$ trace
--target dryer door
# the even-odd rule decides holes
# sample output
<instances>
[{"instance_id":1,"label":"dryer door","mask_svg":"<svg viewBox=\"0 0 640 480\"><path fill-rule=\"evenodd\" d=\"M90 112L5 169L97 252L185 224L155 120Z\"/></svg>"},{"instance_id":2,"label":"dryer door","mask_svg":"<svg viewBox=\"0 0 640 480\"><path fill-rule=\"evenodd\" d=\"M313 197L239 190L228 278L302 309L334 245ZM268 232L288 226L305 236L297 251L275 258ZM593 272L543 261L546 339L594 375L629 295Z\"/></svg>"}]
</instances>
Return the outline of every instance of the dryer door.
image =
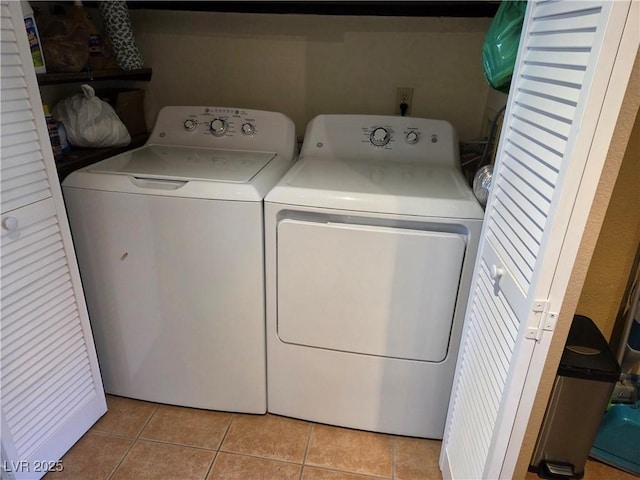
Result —
<instances>
[{"instance_id":1,"label":"dryer door","mask_svg":"<svg viewBox=\"0 0 640 480\"><path fill-rule=\"evenodd\" d=\"M440 363L446 358L466 243L465 235L434 231L380 226L328 223L283 219L278 225L277 285L278 289L278 336L284 342L306 346L363 354Z\"/></svg>"}]
</instances>

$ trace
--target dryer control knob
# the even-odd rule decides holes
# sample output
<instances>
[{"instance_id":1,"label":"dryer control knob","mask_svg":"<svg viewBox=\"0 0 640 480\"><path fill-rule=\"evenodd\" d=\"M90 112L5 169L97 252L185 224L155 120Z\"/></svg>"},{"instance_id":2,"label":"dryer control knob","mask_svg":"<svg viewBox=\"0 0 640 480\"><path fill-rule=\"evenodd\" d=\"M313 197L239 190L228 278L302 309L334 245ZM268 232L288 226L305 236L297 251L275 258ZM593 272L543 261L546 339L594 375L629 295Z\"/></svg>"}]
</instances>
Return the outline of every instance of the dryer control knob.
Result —
<instances>
[{"instance_id":1,"label":"dryer control knob","mask_svg":"<svg viewBox=\"0 0 640 480\"><path fill-rule=\"evenodd\" d=\"M251 135L255 133L255 128L253 124L246 122L248 123L244 123L241 128L243 134L246 135Z\"/></svg>"},{"instance_id":2,"label":"dryer control knob","mask_svg":"<svg viewBox=\"0 0 640 480\"><path fill-rule=\"evenodd\" d=\"M185 130L189 131L193 131L196 129L197 125L197 121L196 121L192 119L186 119L184 122L184 126Z\"/></svg>"},{"instance_id":3,"label":"dryer control knob","mask_svg":"<svg viewBox=\"0 0 640 480\"><path fill-rule=\"evenodd\" d=\"M370 140L373 145L378 146L383 146L389 143L391 136L388 130L383 127L377 127L371 132L370 136Z\"/></svg>"},{"instance_id":4,"label":"dryer control knob","mask_svg":"<svg viewBox=\"0 0 640 480\"><path fill-rule=\"evenodd\" d=\"M223 119L217 118L212 120L210 126L210 130L213 135L217 137L224 136L227 130L228 126L227 122Z\"/></svg>"},{"instance_id":5,"label":"dryer control knob","mask_svg":"<svg viewBox=\"0 0 640 480\"><path fill-rule=\"evenodd\" d=\"M419 140L419 136L417 132L413 131L409 131L405 136L407 143L412 144L417 144Z\"/></svg>"}]
</instances>

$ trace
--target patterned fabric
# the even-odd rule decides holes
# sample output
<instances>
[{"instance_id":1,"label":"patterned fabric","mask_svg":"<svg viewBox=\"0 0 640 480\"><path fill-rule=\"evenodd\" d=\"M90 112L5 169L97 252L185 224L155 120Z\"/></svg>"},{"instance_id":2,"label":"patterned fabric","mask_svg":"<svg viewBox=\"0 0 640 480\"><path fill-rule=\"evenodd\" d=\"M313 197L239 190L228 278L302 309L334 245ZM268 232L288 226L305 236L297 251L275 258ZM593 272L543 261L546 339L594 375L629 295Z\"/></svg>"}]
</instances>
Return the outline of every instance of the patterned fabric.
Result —
<instances>
[{"instance_id":1,"label":"patterned fabric","mask_svg":"<svg viewBox=\"0 0 640 480\"><path fill-rule=\"evenodd\" d=\"M119 66L125 70L130 70L142 68L143 64L142 58L134 38L133 31L126 3L124 0L104 0L99 2L99 10L103 18L108 37L113 49Z\"/></svg>"}]
</instances>

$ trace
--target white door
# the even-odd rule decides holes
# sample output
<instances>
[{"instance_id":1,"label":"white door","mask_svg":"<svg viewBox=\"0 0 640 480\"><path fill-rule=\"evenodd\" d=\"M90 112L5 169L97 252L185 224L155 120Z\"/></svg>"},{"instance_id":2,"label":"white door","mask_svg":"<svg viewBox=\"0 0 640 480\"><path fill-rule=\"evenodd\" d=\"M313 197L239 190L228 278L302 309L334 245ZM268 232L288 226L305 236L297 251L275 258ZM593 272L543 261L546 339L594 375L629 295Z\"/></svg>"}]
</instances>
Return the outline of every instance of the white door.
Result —
<instances>
[{"instance_id":1,"label":"white door","mask_svg":"<svg viewBox=\"0 0 640 480\"><path fill-rule=\"evenodd\" d=\"M638 46L638 3L625 1L533 1L528 6L494 172L494 181L486 213L471 289L443 444L440 465L445 478L464 479L511 478L559 309L563 298Z\"/></svg>"},{"instance_id":2,"label":"white door","mask_svg":"<svg viewBox=\"0 0 640 480\"><path fill-rule=\"evenodd\" d=\"M107 410L86 308L57 176L19 2L5 2L0 2L1 24L1 87L0 91L1 151L1 266L0 381L2 389L1 421L2 435L2 478L40 479L50 467L59 468L58 460L90 427Z\"/></svg>"},{"instance_id":3,"label":"white door","mask_svg":"<svg viewBox=\"0 0 640 480\"><path fill-rule=\"evenodd\" d=\"M278 268L277 282L278 302L278 338L285 343L359 354L438 363L444 361L447 356L467 239L464 235L452 232L369 225L362 225L283 219L278 224Z\"/></svg>"}]
</instances>

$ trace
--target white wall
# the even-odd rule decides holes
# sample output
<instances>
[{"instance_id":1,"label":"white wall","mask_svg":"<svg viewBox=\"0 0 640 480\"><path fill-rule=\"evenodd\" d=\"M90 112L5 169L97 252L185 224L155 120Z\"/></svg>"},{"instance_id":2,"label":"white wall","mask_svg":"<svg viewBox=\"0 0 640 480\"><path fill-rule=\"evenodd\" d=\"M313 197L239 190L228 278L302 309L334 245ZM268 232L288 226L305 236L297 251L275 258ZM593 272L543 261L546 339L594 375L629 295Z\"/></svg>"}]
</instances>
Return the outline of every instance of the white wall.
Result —
<instances>
[{"instance_id":1,"label":"white wall","mask_svg":"<svg viewBox=\"0 0 640 480\"><path fill-rule=\"evenodd\" d=\"M153 79L146 87L146 109L148 125L152 125L157 112L163 105L221 105L281 111L291 117L296 124L298 138L302 137L307 122L319 113L355 113L394 114L396 87L414 87L413 115L446 119L454 124L462 140L469 140L479 135L489 88L484 80L481 65L482 42L491 20L487 18L414 18L396 17L250 14L232 13L131 10L131 16L137 41L146 65L153 68Z\"/></svg>"}]
</instances>

